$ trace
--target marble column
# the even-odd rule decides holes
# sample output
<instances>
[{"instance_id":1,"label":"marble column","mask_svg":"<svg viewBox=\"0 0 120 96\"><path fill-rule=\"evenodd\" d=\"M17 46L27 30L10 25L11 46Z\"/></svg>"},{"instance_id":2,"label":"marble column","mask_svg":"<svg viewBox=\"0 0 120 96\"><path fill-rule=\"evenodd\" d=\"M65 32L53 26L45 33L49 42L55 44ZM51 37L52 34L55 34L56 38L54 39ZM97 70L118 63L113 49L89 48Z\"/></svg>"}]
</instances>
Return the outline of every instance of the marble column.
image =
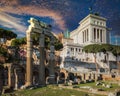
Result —
<instances>
[{"instance_id":1,"label":"marble column","mask_svg":"<svg viewBox=\"0 0 120 96\"><path fill-rule=\"evenodd\" d=\"M85 79L85 73L82 73L81 75L82 77L82 81L86 80Z\"/></svg>"},{"instance_id":2,"label":"marble column","mask_svg":"<svg viewBox=\"0 0 120 96\"><path fill-rule=\"evenodd\" d=\"M98 73L95 73L95 81L99 80L98 79Z\"/></svg>"},{"instance_id":3,"label":"marble column","mask_svg":"<svg viewBox=\"0 0 120 96\"><path fill-rule=\"evenodd\" d=\"M84 33L84 44L85 42L85 31L83 31Z\"/></svg>"},{"instance_id":4,"label":"marble column","mask_svg":"<svg viewBox=\"0 0 120 96\"><path fill-rule=\"evenodd\" d=\"M106 43L106 34L105 30L101 30L103 31L102 37L104 38L102 38L103 40L102 39L103 43Z\"/></svg>"},{"instance_id":5,"label":"marble column","mask_svg":"<svg viewBox=\"0 0 120 96\"><path fill-rule=\"evenodd\" d=\"M54 48L53 43L54 45L54 40L55 39L51 38L51 43L50 41L51 45L50 48L50 52L49 65L49 70L50 68L49 73L49 84L54 84L55 82L55 71L54 67L55 65L55 61Z\"/></svg>"},{"instance_id":6,"label":"marble column","mask_svg":"<svg viewBox=\"0 0 120 96\"><path fill-rule=\"evenodd\" d=\"M94 31L92 26L90 25L88 30L89 34L88 32L89 36L88 37L90 42L93 42L94 40Z\"/></svg>"},{"instance_id":7,"label":"marble column","mask_svg":"<svg viewBox=\"0 0 120 96\"><path fill-rule=\"evenodd\" d=\"M87 28L87 41L89 41L89 32Z\"/></svg>"},{"instance_id":8,"label":"marble column","mask_svg":"<svg viewBox=\"0 0 120 96\"><path fill-rule=\"evenodd\" d=\"M45 35L44 34L40 34L39 44L40 58L39 72L39 85L45 85L46 82L45 77L45 51L44 48L45 50L44 45L44 40L45 42L44 38L45 40Z\"/></svg>"},{"instance_id":9,"label":"marble column","mask_svg":"<svg viewBox=\"0 0 120 96\"><path fill-rule=\"evenodd\" d=\"M91 79L94 80L94 75L95 74L91 73Z\"/></svg>"},{"instance_id":10,"label":"marble column","mask_svg":"<svg viewBox=\"0 0 120 96\"><path fill-rule=\"evenodd\" d=\"M27 31L26 34L27 32L27 56L26 69L26 81L25 86L31 86L32 84L32 83L33 79L32 81L33 74L32 65L33 67L32 62L32 44L31 31Z\"/></svg>"},{"instance_id":11,"label":"marble column","mask_svg":"<svg viewBox=\"0 0 120 96\"><path fill-rule=\"evenodd\" d=\"M83 34L83 44L84 42L84 31L82 32Z\"/></svg>"},{"instance_id":12,"label":"marble column","mask_svg":"<svg viewBox=\"0 0 120 96\"><path fill-rule=\"evenodd\" d=\"M89 80L89 73L86 73L86 80Z\"/></svg>"},{"instance_id":13,"label":"marble column","mask_svg":"<svg viewBox=\"0 0 120 96\"><path fill-rule=\"evenodd\" d=\"M18 70L14 69L15 79L15 90L19 89L18 88L18 78L17 71Z\"/></svg>"},{"instance_id":14,"label":"marble column","mask_svg":"<svg viewBox=\"0 0 120 96\"><path fill-rule=\"evenodd\" d=\"M84 33L85 31L85 43L86 41L86 36L87 38L86 31L85 29Z\"/></svg>"},{"instance_id":15,"label":"marble column","mask_svg":"<svg viewBox=\"0 0 120 96\"><path fill-rule=\"evenodd\" d=\"M8 66L8 86L11 87L11 66Z\"/></svg>"}]
</instances>

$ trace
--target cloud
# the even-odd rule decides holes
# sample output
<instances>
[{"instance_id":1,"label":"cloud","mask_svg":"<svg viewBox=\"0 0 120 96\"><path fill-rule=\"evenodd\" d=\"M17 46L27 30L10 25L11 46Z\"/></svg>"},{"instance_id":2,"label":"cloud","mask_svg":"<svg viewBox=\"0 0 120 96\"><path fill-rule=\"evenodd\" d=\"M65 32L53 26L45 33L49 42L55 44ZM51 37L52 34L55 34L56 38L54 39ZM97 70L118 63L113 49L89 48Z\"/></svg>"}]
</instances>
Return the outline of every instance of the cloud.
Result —
<instances>
[{"instance_id":1,"label":"cloud","mask_svg":"<svg viewBox=\"0 0 120 96\"><path fill-rule=\"evenodd\" d=\"M21 5L19 1L20 0L14 0L11 2L10 2L11 0L4 0L6 1L1 1L2 8L1 6L0 9L1 10L4 12L16 14L21 15L30 15L44 17L48 17L52 19L53 20L54 20L53 26L55 26L60 27L58 28L62 30L62 31L66 29L66 25L62 15L57 11L55 10L51 10L53 9L43 7L43 4L42 6L33 4L33 5L29 3L28 5ZM33 0L30 2L34 3L37 0ZM46 6L48 6L47 4Z\"/></svg>"},{"instance_id":2,"label":"cloud","mask_svg":"<svg viewBox=\"0 0 120 96\"><path fill-rule=\"evenodd\" d=\"M11 29L15 31L13 32L23 32L24 33L26 29L26 28L23 24L21 19L19 18L18 18L11 16L8 14L4 12L0 11L0 19L1 17L0 21L0 25L4 27L10 28Z\"/></svg>"},{"instance_id":3,"label":"cloud","mask_svg":"<svg viewBox=\"0 0 120 96\"><path fill-rule=\"evenodd\" d=\"M102 0L102 3L101 0L64 0L0 0L0 10L2 10L2 12L13 13L13 14L22 15L22 18L25 14L26 15L30 16L28 15L35 17L33 16L44 17L49 17L54 30L58 32L66 30L68 28L70 31L75 29L78 25L79 21L83 19L83 18L89 14L89 10L88 9L91 5L93 8L93 12L99 12L101 16L102 16L108 19L107 23L108 27L112 28L113 29L112 32L114 31L114 35L117 34L119 35L119 25L120 17L119 19L120 14L120 10L119 4L120 6L120 0L110 0L112 1L106 0ZM7 26L11 27L13 27L8 25L10 24L4 24ZM24 21L25 23L28 21ZM21 26L23 26L22 23Z\"/></svg>"}]
</instances>

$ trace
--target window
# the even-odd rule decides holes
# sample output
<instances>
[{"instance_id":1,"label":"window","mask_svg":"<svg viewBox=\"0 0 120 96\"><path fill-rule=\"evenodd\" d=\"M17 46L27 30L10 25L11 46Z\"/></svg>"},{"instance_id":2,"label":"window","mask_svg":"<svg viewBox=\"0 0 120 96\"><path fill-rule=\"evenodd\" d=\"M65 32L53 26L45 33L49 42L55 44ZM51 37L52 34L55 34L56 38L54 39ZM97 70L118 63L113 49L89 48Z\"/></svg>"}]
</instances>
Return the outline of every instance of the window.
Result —
<instances>
[{"instance_id":1,"label":"window","mask_svg":"<svg viewBox=\"0 0 120 96\"><path fill-rule=\"evenodd\" d=\"M97 21L97 25L99 25L99 21Z\"/></svg>"},{"instance_id":2,"label":"window","mask_svg":"<svg viewBox=\"0 0 120 96\"><path fill-rule=\"evenodd\" d=\"M71 48L71 51L74 51L74 48Z\"/></svg>"},{"instance_id":3,"label":"window","mask_svg":"<svg viewBox=\"0 0 120 96\"><path fill-rule=\"evenodd\" d=\"M96 39L96 28L94 28L94 39Z\"/></svg>"},{"instance_id":4,"label":"window","mask_svg":"<svg viewBox=\"0 0 120 96\"><path fill-rule=\"evenodd\" d=\"M102 28L100 31L100 35L101 41L102 43Z\"/></svg>"},{"instance_id":5,"label":"window","mask_svg":"<svg viewBox=\"0 0 120 96\"><path fill-rule=\"evenodd\" d=\"M76 50L77 52L77 47Z\"/></svg>"},{"instance_id":6,"label":"window","mask_svg":"<svg viewBox=\"0 0 120 96\"><path fill-rule=\"evenodd\" d=\"M97 29L97 39L99 39L99 29Z\"/></svg>"}]
</instances>

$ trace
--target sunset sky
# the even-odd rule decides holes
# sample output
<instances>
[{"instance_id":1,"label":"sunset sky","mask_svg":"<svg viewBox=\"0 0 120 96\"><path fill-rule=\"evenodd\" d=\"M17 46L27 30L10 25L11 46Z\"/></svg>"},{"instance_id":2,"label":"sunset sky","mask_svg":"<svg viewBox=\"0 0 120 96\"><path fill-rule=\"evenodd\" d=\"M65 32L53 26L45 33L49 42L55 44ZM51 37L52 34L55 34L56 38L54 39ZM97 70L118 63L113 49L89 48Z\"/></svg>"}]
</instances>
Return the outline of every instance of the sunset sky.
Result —
<instances>
[{"instance_id":1,"label":"sunset sky","mask_svg":"<svg viewBox=\"0 0 120 96\"><path fill-rule=\"evenodd\" d=\"M89 14L89 7L92 7L94 13L95 12L99 12L101 16L107 18L107 26L108 28L112 28L111 33L111 40L112 44L115 44L115 37L117 37L118 44L120 45L120 0L0 0L0 27L3 28L11 30L19 35L17 36L20 37L24 37L26 33L27 27L29 26L28 19L29 21L30 17L33 17L40 20L44 22L52 25L52 31L56 33L62 32L68 29L70 31L71 31L78 27L80 20L81 20L86 16Z\"/></svg>"}]
</instances>

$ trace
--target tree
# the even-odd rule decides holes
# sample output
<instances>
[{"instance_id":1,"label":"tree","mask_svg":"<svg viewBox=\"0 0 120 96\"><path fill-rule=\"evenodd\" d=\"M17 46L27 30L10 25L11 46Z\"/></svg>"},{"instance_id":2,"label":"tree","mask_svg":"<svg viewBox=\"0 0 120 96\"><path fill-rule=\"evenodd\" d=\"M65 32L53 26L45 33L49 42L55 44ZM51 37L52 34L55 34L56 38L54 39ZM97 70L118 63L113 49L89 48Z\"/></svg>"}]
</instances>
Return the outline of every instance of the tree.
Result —
<instances>
[{"instance_id":1,"label":"tree","mask_svg":"<svg viewBox=\"0 0 120 96\"><path fill-rule=\"evenodd\" d=\"M96 65L96 70L98 73L98 65L96 61L96 53L100 51L100 45L98 44L90 44L92 45L88 45L83 48L83 52L84 51L87 53L93 53L95 65Z\"/></svg>"},{"instance_id":2,"label":"tree","mask_svg":"<svg viewBox=\"0 0 120 96\"><path fill-rule=\"evenodd\" d=\"M11 40L12 38L16 38L17 36L18 35L13 32L9 30L7 30L0 28L0 39L1 37L4 41L5 43L7 39L8 40Z\"/></svg>"},{"instance_id":3,"label":"tree","mask_svg":"<svg viewBox=\"0 0 120 96\"><path fill-rule=\"evenodd\" d=\"M120 46L113 45L115 46L111 47L113 48L112 51L113 55L115 56L119 56L120 54Z\"/></svg>"},{"instance_id":4,"label":"tree","mask_svg":"<svg viewBox=\"0 0 120 96\"><path fill-rule=\"evenodd\" d=\"M15 55L13 56L12 56L15 62L18 61L20 61L21 57L20 59L20 47L21 45L25 45L26 43L26 37L22 37L24 38L17 38L13 40L12 39L11 46L13 46L13 47L15 51Z\"/></svg>"},{"instance_id":5,"label":"tree","mask_svg":"<svg viewBox=\"0 0 120 96\"><path fill-rule=\"evenodd\" d=\"M115 57L116 55L116 60L118 68L119 73L120 75L120 60L119 62L118 58L120 55L120 46L118 46L114 45L113 48L112 52Z\"/></svg>"},{"instance_id":6,"label":"tree","mask_svg":"<svg viewBox=\"0 0 120 96\"><path fill-rule=\"evenodd\" d=\"M90 44L92 45L88 45L83 48L83 52L84 51L88 53L96 53L100 51L100 45L98 44Z\"/></svg>"},{"instance_id":7,"label":"tree","mask_svg":"<svg viewBox=\"0 0 120 96\"><path fill-rule=\"evenodd\" d=\"M113 45L107 44L103 44L100 46L100 50L98 51L105 53L108 51L112 51L113 49Z\"/></svg>"},{"instance_id":8,"label":"tree","mask_svg":"<svg viewBox=\"0 0 120 96\"><path fill-rule=\"evenodd\" d=\"M55 46L55 50L59 50L63 48L63 45L56 37L54 45Z\"/></svg>"},{"instance_id":9,"label":"tree","mask_svg":"<svg viewBox=\"0 0 120 96\"><path fill-rule=\"evenodd\" d=\"M22 44L23 45L27 43L26 38L27 37L22 37L24 38L17 38L13 40L12 41L11 46L12 46L16 47L17 51L16 53L19 53L17 52L21 49L19 48ZM35 33L33 34L32 35L32 41L34 46L38 46L39 44L39 40L40 34ZM60 42L56 37L54 41L55 50L61 50L59 49L63 48L62 42L61 44ZM45 48L49 50L50 48L50 38L49 37L45 37Z\"/></svg>"},{"instance_id":10,"label":"tree","mask_svg":"<svg viewBox=\"0 0 120 96\"><path fill-rule=\"evenodd\" d=\"M6 49L1 46L0 47L0 63L5 63L8 58L8 56L7 49Z\"/></svg>"},{"instance_id":11,"label":"tree","mask_svg":"<svg viewBox=\"0 0 120 96\"><path fill-rule=\"evenodd\" d=\"M24 36L23 38L19 38L12 40L11 45L12 46L20 46L24 44L26 44L26 38Z\"/></svg>"},{"instance_id":12,"label":"tree","mask_svg":"<svg viewBox=\"0 0 120 96\"><path fill-rule=\"evenodd\" d=\"M0 55L5 56L7 55L7 50L4 48L0 46Z\"/></svg>"},{"instance_id":13,"label":"tree","mask_svg":"<svg viewBox=\"0 0 120 96\"><path fill-rule=\"evenodd\" d=\"M61 50L59 49L63 48L63 46L61 42L55 37L53 38L55 38L54 41L55 50ZM40 35L36 33L35 33L33 34L32 35L33 43L34 45L38 45L39 43L39 39ZM45 47L46 49L50 49L50 38L46 36L45 37Z\"/></svg>"},{"instance_id":14,"label":"tree","mask_svg":"<svg viewBox=\"0 0 120 96\"><path fill-rule=\"evenodd\" d=\"M90 44L92 45L88 45L83 48L84 51L88 53L94 53L95 56L97 54L95 53L102 52L105 54L106 54L107 58L108 59L108 52L112 52L114 56L118 57L116 56L120 55L120 46L118 46L107 44L100 44L102 45L96 44ZM96 59L96 56L93 57ZM97 64L96 67L97 68ZM96 63L96 60L95 61ZM96 70L97 70L98 69L96 69ZM109 68L109 70L110 70L110 69ZM108 60L107 60L107 61L108 61Z\"/></svg>"}]
</instances>

